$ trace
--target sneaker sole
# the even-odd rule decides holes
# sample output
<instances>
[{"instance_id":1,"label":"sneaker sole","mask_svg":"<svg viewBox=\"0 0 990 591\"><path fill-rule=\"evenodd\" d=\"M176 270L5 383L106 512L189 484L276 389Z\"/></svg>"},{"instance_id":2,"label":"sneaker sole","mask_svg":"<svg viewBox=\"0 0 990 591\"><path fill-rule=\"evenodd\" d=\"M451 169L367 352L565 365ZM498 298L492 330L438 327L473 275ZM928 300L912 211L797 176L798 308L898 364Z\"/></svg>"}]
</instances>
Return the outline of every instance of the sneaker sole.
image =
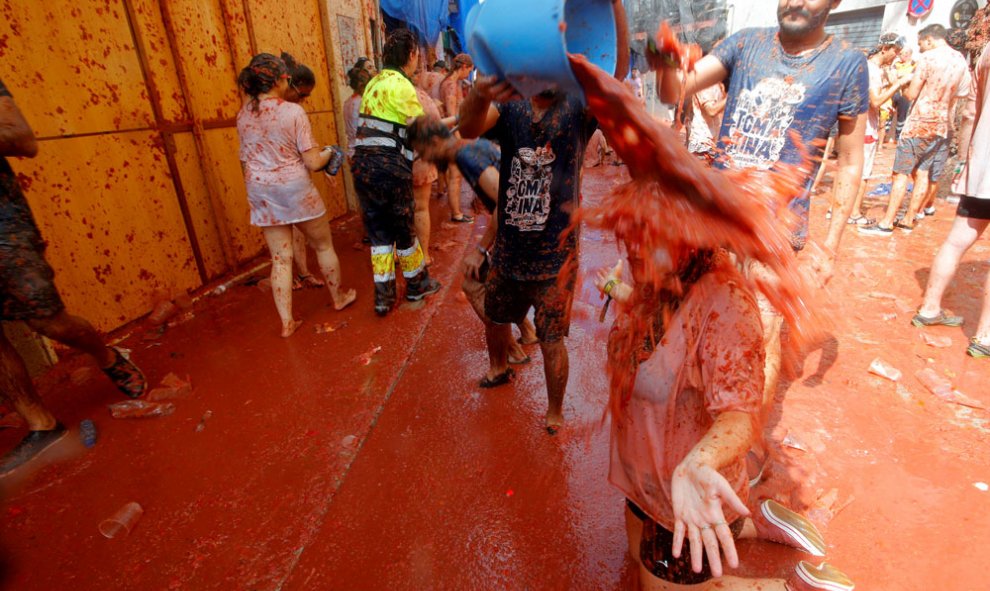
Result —
<instances>
[{"instance_id":1,"label":"sneaker sole","mask_svg":"<svg viewBox=\"0 0 990 591\"><path fill-rule=\"evenodd\" d=\"M825 556L825 542L817 528L808 520L802 516L771 500L761 503L760 512L769 523L783 531L804 550L811 555L819 557Z\"/></svg>"},{"instance_id":2,"label":"sneaker sole","mask_svg":"<svg viewBox=\"0 0 990 591\"><path fill-rule=\"evenodd\" d=\"M990 357L990 353L987 353L981 350L971 347L967 347L967 353L970 357L981 359Z\"/></svg>"},{"instance_id":3,"label":"sneaker sole","mask_svg":"<svg viewBox=\"0 0 990 591\"><path fill-rule=\"evenodd\" d=\"M963 325L963 322L959 321L939 322L934 322L928 323L923 320L919 320L916 315L911 322L913 326L921 328L926 327L936 326L959 327Z\"/></svg>"},{"instance_id":4,"label":"sneaker sole","mask_svg":"<svg viewBox=\"0 0 990 591\"><path fill-rule=\"evenodd\" d=\"M833 568L826 564L821 565L831 572L823 573L817 568L814 573L809 570L806 563L802 561L798 565L796 572L799 578L813 588L825 591L853 591L856 587L847 577Z\"/></svg>"}]
</instances>

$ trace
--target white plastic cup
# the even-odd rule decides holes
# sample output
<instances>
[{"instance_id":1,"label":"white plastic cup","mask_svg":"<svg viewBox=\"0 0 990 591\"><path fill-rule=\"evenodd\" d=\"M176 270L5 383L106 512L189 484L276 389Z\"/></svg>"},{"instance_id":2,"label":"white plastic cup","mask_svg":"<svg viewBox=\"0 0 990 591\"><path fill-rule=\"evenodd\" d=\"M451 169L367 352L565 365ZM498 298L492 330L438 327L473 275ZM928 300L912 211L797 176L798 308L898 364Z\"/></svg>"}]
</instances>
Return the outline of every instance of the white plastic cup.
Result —
<instances>
[{"instance_id":1,"label":"white plastic cup","mask_svg":"<svg viewBox=\"0 0 990 591\"><path fill-rule=\"evenodd\" d=\"M100 533L105 537L109 539L113 539L117 537L126 537L140 519L143 514L143 509L140 504L133 502L129 502L122 507L111 517L100 523L99 528Z\"/></svg>"}]
</instances>

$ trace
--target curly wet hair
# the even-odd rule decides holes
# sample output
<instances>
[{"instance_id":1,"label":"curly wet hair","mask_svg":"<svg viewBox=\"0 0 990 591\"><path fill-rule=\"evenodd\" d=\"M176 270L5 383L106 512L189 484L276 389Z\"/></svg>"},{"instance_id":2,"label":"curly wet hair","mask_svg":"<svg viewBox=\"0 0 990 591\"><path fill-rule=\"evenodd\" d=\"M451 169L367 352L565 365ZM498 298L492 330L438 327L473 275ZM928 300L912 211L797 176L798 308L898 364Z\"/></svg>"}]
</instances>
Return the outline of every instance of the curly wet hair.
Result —
<instances>
[{"instance_id":1,"label":"curly wet hair","mask_svg":"<svg viewBox=\"0 0 990 591\"><path fill-rule=\"evenodd\" d=\"M409 29L398 29L389 34L383 50L383 63L385 67L399 69L406 65L413 53L418 52L419 40L415 32Z\"/></svg>"}]
</instances>

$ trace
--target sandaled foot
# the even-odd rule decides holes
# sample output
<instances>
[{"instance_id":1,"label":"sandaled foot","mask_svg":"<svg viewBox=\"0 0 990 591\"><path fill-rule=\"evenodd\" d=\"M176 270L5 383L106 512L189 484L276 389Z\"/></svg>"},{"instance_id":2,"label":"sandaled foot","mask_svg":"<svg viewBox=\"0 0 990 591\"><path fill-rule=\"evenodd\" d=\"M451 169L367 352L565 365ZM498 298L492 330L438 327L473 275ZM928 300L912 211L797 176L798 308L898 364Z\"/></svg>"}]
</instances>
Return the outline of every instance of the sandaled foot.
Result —
<instances>
[{"instance_id":1,"label":"sandaled foot","mask_svg":"<svg viewBox=\"0 0 990 591\"><path fill-rule=\"evenodd\" d=\"M462 214L459 218L457 217L451 216L450 221L456 223L474 223L474 218L466 214Z\"/></svg>"},{"instance_id":2,"label":"sandaled foot","mask_svg":"<svg viewBox=\"0 0 990 591\"><path fill-rule=\"evenodd\" d=\"M283 325L281 333L281 337L286 338L292 336L297 329L302 325L302 321L294 320L287 325Z\"/></svg>"},{"instance_id":3,"label":"sandaled foot","mask_svg":"<svg viewBox=\"0 0 990 591\"><path fill-rule=\"evenodd\" d=\"M977 358L985 358L990 357L990 345L984 344L975 338L973 338L967 348L967 354L972 357Z\"/></svg>"},{"instance_id":4,"label":"sandaled foot","mask_svg":"<svg viewBox=\"0 0 990 591\"><path fill-rule=\"evenodd\" d=\"M110 347L114 355L114 360L112 364L102 370L118 388L122 392L129 397L138 398L145 393L147 383L144 375L123 350L117 347Z\"/></svg>"},{"instance_id":5,"label":"sandaled foot","mask_svg":"<svg viewBox=\"0 0 990 591\"><path fill-rule=\"evenodd\" d=\"M37 457L60 440L67 432L64 426L60 423L56 423L54 429L39 431L31 431L19 442L15 448L3 456L0 460L0 477L5 476Z\"/></svg>"},{"instance_id":6,"label":"sandaled foot","mask_svg":"<svg viewBox=\"0 0 990 591\"><path fill-rule=\"evenodd\" d=\"M831 565L824 563L817 567L805 561L801 561L786 582L786 588L790 591L853 591L855 586L849 577Z\"/></svg>"},{"instance_id":7,"label":"sandaled foot","mask_svg":"<svg viewBox=\"0 0 990 591\"><path fill-rule=\"evenodd\" d=\"M538 344L540 341L535 335L531 337L523 336L517 339L517 343L524 345L529 345Z\"/></svg>"},{"instance_id":8,"label":"sandaled foot","mask_svg":"<svg viewBox=\"0 0 990 591\"><path fill-rule=\"evenodd\" d=\"M562 414L552 414L548 412L546 418L545 429L549 435L554 436L561 430L564 424L564 419Z\"/></svg>"},{"instance_id":9,"label":"sandaled foot","mask_svg":"<svg viewBox=\"0 0 990 591\"><path fill-rule=\"evenodd\" d=\"M762 502L752 516L753 523L757 531L757 535L759 539L770 541L796 548L813 555L821 557L825 555L826 546L823 537L814 524L805 517L785 507L771 498Z\"/></svg>"},{"instance_id":10,"label":"sandaled foot","mask_svg":"<svg viewBox=\"0 0 990 591\"><path fill-rule=\"evenodd\" d=\"M938 315L934 317L925 317L920 312L915 314L911 322L915 327L919 327L940 325L953 327L957 327L963 324L964 318L957 316L950 316L946 314L944 310L940 310Z\"/></svg>"},{"instance_id":11,"label":"sandaled foot","mask_svg":"<svg viewBox=\"0 0 990 591\"><path fill-rule=\"evenodd\" d=\"M339 299L335 298L334 302L334 306L335 310L340 311L347 307L351 304L356 300L356 289L350 289L345 292L343 296Z\"/></svg>"},{"instance_id":12,"label":"sandaled foot","mask_svg":"<svg viewBox=\"0 0 990 591\"><path fill-rule=\"evenodd\" d=\"M525 355L518 357L508 356L508 363L514 365L522 365L530 363L532 360L529 355Z\"/></svg>"},{"instance_id":13,"label":"sandaled foot","mask_svg":"<svg viewBox=\"0 0 990 591\"><path fill-rule=\"evenodd\" d=\"M486 375L479 383L479 387L484 388L494 388L509 383L513 377L515 373L512 368L507 368L505 371L490 377Z\"/></svg>"}]
</instances>

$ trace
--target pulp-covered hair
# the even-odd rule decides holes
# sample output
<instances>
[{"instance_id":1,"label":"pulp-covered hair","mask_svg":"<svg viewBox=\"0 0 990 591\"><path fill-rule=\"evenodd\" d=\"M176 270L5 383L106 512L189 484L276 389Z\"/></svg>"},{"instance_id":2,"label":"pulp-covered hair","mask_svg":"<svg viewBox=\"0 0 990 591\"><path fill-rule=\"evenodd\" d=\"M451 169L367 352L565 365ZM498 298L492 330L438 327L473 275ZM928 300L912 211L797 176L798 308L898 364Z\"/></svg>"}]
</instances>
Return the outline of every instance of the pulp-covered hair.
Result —
<instances>
[{"instance_id":1,"label":"pulp-covered hair","mask_svg":"<svg viewBox=\"0 0 990 591\"><path fill-rule=\"evenodd\" d=\"M315 86L315 76L312 70L307 66L296 61L293 56L283 51L281 58L286 66L288 74L291 78L292 83L298 88L300 86Z\"/></svg>"},{"instance_id":2,"label":"pulp-covered hair","mask_svg":"<svg viewBox=\"0 0 990 591\"><path fill-rule=\"evenodd\" d=\"M348 78L348 83L351 89L356 92L362 92L364 88L371 79L371 74L362 65L360 66L356 65L349 70L347 74Z\"/></svg>"},{"instance_id":3,"label":"pulp-covered hair","mask_svg":"<svg viewBox=\"0 0 990 591\"><path fill-rule=\"evenodd\" d=\"M473 67L473 61L469 54L462 53L456 55L452 61L452 65L445 77L444 80L448 79L464 66Z\"/></svg>"},{"instance_id":4,"label":"pulp-covered hair","mask_svg":"<svg viewBox=\"0 0 990 591\"><path fill-rule=\"evenodd\" d=\"M383 63L385 67L399 69L406 65L413 53L417 51L419 43L417 35L411 29L398 29L389 34L383 50Z\"/></svg>"},{"instance_id":5,"label":"pulp-covered hair","mask_svg":"<svg viewBox=\"0 0 990 591\"><path fill-rule=\"evenodd\" d=\"M406 131L409 144L413 146L427 143L435 137L446 139L451 137L450 129L437 118L424 115L416 118L408 127Z\"/></svg>"},{"instance_id":6,"label":"pulp-covered hair","mask_svg":"<svg viewBox=\"0 0 990 591\"><path fill-rule=\"evenodd\" d=\"M924 38L942 39L943 40L947 38L947 32L944 26L937 24L931 24L920 30L918 34L919 39Z\"/></svg>"},{"instance_id":7,"label":"pulp-covered hair","mask_svg":"<svg viewBox=\"0 0 990 591\"><path fill-rule=\"evenodd\" d=\"M269 53L262 53L253 57L248 66L242 69L236 80L243 91L252 98L252 110L258 111L258 96L269 91L276 86L281 78L288 75L286 64L279 58Z\"/></svg>"}]
</instances>

